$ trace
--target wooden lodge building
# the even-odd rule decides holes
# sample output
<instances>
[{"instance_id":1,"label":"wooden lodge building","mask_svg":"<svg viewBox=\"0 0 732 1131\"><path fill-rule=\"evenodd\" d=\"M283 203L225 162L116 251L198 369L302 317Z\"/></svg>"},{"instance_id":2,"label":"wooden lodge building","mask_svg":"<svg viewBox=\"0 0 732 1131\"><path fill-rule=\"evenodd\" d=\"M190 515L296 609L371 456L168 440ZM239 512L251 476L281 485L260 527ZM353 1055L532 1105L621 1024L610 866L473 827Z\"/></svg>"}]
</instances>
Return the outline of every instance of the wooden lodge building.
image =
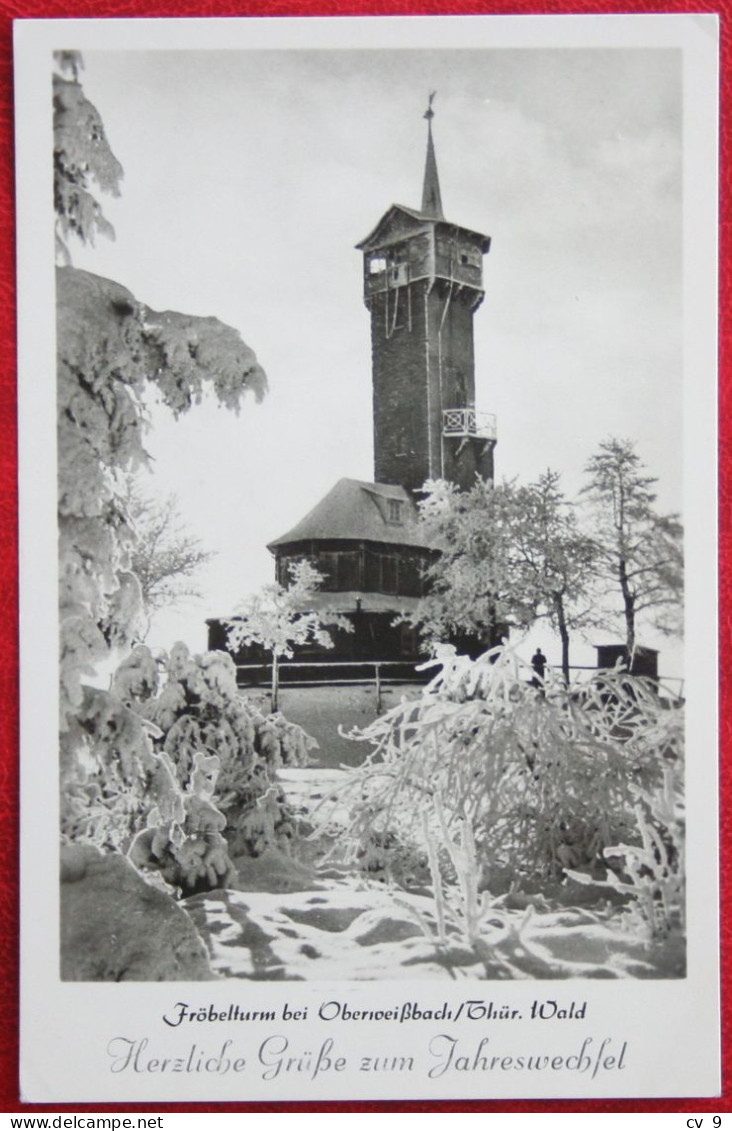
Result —
<instances>
[{"instance_id":1,"label":"wooden lodge building","mask_svg":"<svg viewBox=\"0 0 732 1131\"><path fill-rule=\"evenodd\" d=\"M432 105L427 110L427 146L421 209L393 204L357 247L363 254L364 302L370 314L373 400L374 482L341 479L295 527L270 543L279 584L287 584L291 562L307 557L326 579L312 606L348 615L354 632L333 631L334 648L300 647L295 658L299 663L379 661L413 667L421 658L418 632L398 617L413 610L424 589L423 571L435 553L425 541L418 524L415 497L427 479L445 479L468 489L478 476L492 481L496 434L494 417L476 412L473 319L483 299L483 258L490 248L490 238L444 218L432 132ZM227 620L208 620L210 649L227 650ZM238 664L267 662L262 649L251 645L235 655Z\"/></svg>"}]
</instances>

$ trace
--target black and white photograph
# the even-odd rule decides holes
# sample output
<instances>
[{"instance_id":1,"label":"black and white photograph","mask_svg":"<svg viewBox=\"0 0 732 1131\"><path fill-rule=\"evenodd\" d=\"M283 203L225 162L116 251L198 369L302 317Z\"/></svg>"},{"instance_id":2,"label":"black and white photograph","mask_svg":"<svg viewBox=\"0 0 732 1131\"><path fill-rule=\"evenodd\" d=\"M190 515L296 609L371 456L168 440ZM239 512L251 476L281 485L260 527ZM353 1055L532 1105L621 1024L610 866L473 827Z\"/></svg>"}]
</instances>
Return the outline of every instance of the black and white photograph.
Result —
<instances>
[{"instance_id":1,"label":"black and white photograph","mask_svg":"<svg viewBox=\"0 0 732 1131\"><path fill-rule=\"evenodd\" d=\"M24 878L24 1086L29 1100L168 1098L359 1097L378 1096L712 1094L718 1085L714 516L716 20L705 17L31 22L17 27L18 113ZM79 1034L52 1071L48 1066L62 1021L39 1020L41 996L79 1012Z\"/></svg>"}]
</instances>

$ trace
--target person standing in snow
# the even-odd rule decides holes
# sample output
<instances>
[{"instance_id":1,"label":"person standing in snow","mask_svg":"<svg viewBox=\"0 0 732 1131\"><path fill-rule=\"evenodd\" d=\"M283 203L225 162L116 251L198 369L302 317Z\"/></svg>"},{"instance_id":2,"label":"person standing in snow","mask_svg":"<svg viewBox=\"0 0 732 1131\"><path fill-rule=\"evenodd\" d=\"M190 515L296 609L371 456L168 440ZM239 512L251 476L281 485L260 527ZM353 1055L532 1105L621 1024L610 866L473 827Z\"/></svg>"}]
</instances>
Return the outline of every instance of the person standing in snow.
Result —
<instances>
[{"instance_id":1,"label":"person standing in snow","mask_svg":"<svg viewBox=\"0 0 732 1131\"><path fill-rule=\"evenodd\" d=\"M531 660L531 665L535 673L535 675L531 682L532 686L538 688L542 688L544 683L545 669L547 661L546 657L538 647Z\"/></svg>"}]
</instances>

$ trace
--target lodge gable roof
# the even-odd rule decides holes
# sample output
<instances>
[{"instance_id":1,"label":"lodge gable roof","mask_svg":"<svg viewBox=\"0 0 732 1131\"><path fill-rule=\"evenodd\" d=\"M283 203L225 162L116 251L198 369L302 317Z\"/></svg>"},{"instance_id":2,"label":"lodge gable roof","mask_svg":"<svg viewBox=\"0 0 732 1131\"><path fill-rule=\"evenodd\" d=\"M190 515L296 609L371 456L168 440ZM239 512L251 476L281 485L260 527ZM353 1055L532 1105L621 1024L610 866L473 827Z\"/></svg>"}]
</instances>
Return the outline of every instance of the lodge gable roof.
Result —
<instances>
[{"instance_id":1,"label":"lodge gable roof","mask_svg":"<svg viewBox=\"0 0 732 1131\"><path fill-rule=\"evenodd\" d=\"M273 553L291 544L316 541L360 541L410 546L422 549L431 549L430 545L419 527L417 509L411 495L401 486L374 483L342 478L310 512L288 532L269 543L268 547Z\"/></svg>"}]
</instances>

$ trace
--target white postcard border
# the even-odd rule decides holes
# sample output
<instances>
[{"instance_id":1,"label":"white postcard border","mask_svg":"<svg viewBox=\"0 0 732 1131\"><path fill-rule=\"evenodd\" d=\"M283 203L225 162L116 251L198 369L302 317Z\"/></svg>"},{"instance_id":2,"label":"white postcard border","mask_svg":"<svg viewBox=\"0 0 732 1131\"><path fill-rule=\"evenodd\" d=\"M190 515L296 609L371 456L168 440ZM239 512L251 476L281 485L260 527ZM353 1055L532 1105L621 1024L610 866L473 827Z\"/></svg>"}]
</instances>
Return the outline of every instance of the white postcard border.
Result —
<instances>
[{"instance_id":1,"label":"white postcard border","mask_svg":"<svg viewBox=\"0 0 732 1131\"><path fill-rule=\"evenodd\" d=\"M719 1087L717 944L716 581L716 220L717 26L713 16L453 17L397 19L17 21L16 26L17 180L18 201L22 814L22 885L21 1062L23 1099L27 1102L114 1102L533 1097L696 1096L715 1094ZM681 47L684 57L685 113L685 509L689 587L687 684L689 705L687 790L689 819L688 976L683 981L514 983L323 983L69 984L58 979L56 595L54 328L51 205L50 51L59 48L165 49L307 47L320 47L631 46ZM353 1009L397 1008L414 1001L421 1012L470 1000L527 1007L538 998L587 1003L587 1022L547 1022L535 1028L489 1030L493 1054L541 1053L601 1059L604 1039L616 1055L628 1045L621 1071L565 1069L542 1075L473 1071L436 1073L428 1042L446 1030L445 1021L318 1022L322 1003L338 1001ZM118 1037L150 1040L141 1062L160 1057L204 1059L232 1061L230 1070L110 1070L109 1042ZM236 1004L275 1011L277 1022L257 1026L206 1021L182 1031L165 1024L180 1000L216 1013ZM326 1046L330 1066L316 1074L304 1068L268 1075L256 1054L263 1038L284 1033L298 1057ZM363 1057L404 1056L408 1049L420 1066L417 1071L373 1074L358 1068ZM451 1025L472 1058L481 1025ZM309 1012L307 1022L283 1021L283 1009ZM243 1071L232 1067L238 1056L247 1061Z\"/></svg>"}]
</instances>

